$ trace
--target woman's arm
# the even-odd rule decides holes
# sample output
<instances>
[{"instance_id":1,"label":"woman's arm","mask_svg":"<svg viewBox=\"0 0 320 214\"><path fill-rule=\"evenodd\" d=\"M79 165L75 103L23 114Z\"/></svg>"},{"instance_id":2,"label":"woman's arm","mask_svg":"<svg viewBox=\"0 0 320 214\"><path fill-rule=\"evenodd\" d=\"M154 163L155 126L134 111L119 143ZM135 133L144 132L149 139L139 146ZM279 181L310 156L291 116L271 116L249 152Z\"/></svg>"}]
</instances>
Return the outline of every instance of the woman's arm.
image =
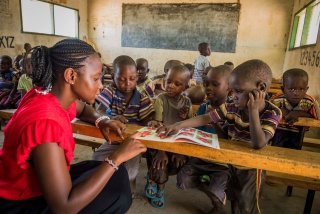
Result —
<instances>
[{"instance_id":1,"label":"woman's arm","mask_svg":"<svg viewBox=\"0 0 320 214\"><path fill-rule=\"evenodd\" d=\"M57 143L43 143L33 148L31 152L31 157L34 163L38 179L45 198L51 211L54 213L77 213L92 201L101 191L105 186L115 171L107 162L103 162L89 177L80 183L73 187L72 182L66 162L64 151ZM128 138L122 142L122 143L115 152L111 154L108 158L118 165L134 157L140 153L146 151L146 147L138 141Z\"/></svg>"},{"instance_id":2,"label":"woman's arm","mask_svg":"<svg viewBox=\"0 0 320 214\"><path fill-rule=\"evenodd\" d=\"M79 101L75 101L77 102L76 106L77 110L77 118L85 122L95 125L95 121L99 118L105 115L99 113L91 106ZM111 141L108 136L109 130L110 129L114 131L123 139L122 134L126 127L124 124L118 121L105 118L105 119L99 121L98 126L105 139L110 143L111 143Z\"/></svg>"}]
</instances>

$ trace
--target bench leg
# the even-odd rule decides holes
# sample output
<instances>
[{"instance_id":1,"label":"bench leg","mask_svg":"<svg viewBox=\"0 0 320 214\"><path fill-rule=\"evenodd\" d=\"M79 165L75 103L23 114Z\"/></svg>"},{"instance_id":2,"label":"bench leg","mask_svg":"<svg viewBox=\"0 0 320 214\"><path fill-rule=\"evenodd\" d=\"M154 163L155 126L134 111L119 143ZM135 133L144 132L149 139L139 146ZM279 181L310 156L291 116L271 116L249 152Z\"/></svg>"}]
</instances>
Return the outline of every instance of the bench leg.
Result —
<instances>
[{"instance_id":1,"label":"bench leg","mask_svg":"<svg viewBox=\"0 0 320 214\"><path fill-rule=\"evenodd\" d=\"M291 197L293 188L293 186L289 186L287 187L286 196Z\"/></svg>"},{"instance_id":2,"label":"bench leg","mask_svg":"<svg viewBox=\"0 0 320 214\"><path fill-rule=\"evenodd\" d=\"M315 193L315 190L308 190L306 201L303 214L310 214L312 209L313 201Z\"/></svg>"}]
</instances>

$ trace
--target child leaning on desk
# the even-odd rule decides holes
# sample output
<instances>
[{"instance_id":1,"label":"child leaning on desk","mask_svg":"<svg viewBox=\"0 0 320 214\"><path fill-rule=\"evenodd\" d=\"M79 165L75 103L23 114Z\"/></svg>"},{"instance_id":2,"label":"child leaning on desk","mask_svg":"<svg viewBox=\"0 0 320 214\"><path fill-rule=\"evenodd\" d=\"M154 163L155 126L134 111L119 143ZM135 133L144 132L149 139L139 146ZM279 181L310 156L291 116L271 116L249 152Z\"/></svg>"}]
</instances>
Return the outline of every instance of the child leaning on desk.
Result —
<instances>
[{"instance_id":1,"label":"child leaning on desk","mask_svg":"<svg viewBox=\"0 0 320 214\"><path fill-rule=\"evenodd\" d=\"M149 122L151 117L153 117L154 111L151 101L146 94L141 94L136 88L138 77L135 61L128 56L123 55L116 58L113 62L114 73L112 74L113 84L109 85L100 93L96 99L96 101L99 105L96 111L105 116L108 109L110 116L113 120L117 120L125 124L128 123L132 124L145 125ZM124 164L128 172L132 192L134 195L136 178L139 171L139 169L141 154L129 160ZM114 141L111 145L107 142L106 142L98 148L96 152L93 153L92 158L94 160L102 160L119 147Z\"/></svg>"},{"instance_id":2,"label":"child leaning on desk","mask_svg":"<svg viewBox=\"0 0 320 214\"><path fill-rule=\"evenodd\" d=\"M220 164L194 157L190 157L187 162L178 173L177 178L177 188L184 190L188 188L198 187L200 183L200 176L207 175L211 176L209 185L206 189L205 192L210 199L214 207L211 211L211 213L219 213L221 212L226 201L226 196L225 191L227 187L227 183L230 177L226 164ZM202 115L206 114L213 109L217 109L226 102L230 102L230 98L228 96L229 90L229 77L231 72L231 68L225 65L221 65L216 67L210 67L210 69L203 81L203 85L205 89L207 97L207 101L200 105L199 109L197 110L196 115ZM226 137L219 134L219 129L225 126L225 121L222 121L218 128L215 124L209 123L203 126L197 127L199 129L211 133L218 133L218 137Z\"/></svg>"},{"instance_id":3,"label":"child leaning on desk","mask_svg":"<svg viewBox=\"0 0 320 214\"><path fill-rule=\"evenodd\" d=\"M163 125L170 125L175 123L192 117L192 105L191 100L187 97L182 95L182 92L187 88L190 77L190 72L184 65L177 65L170 68L166 76L165 87L166 92L159 95L156 100L154 105L156 113L154 121L150 121L149 126L157 127ZM186 160L186 156L153 149L147 149L147 166L148 164L147 183L145 189L145 193L151 200L151 205L156 208L164 208L164 192L165 184L168 180L169 173L177 170L182 167Z\"/></svg>"},{"instance_id":4,"label":"child leaning on desk","mask_svg":"<svg viewBox=\"0 0 320 214\"><path fill-rule=\"evenodd\" d=\"M319 119L320 113L319 105L317 101L311 96L306 93L308 89L308 76L307 72L301 69L296 68L290 69L284 72L282 78L283 84L282 88L282 93L274 95L270 100L270 101L281 109L283 118L287 123L289 125L280 125L276 131L274 136L272 140L272 146L282 147L296 149L301 149L301 144L300 140L303 136L302 127L298 127L292 126L293 123L298 121L298 117L305 117Z\"/></svg>"},{"instance_id":5,"label":"child leaning on desk","mask_svg":"<svg viewBox=\"0 0 320 214\"><path fill-rule=\"evenodd\" d=\"M229 83L230 89L233 90L233 103L224 103L218 109L214 109L207 114L191 118L191 119L179 122L167 127L159 128L158 132L166 131L163 137L176 133L180 128L201 126L212 122L216 123L225 120L228 122L228 135L231 140L245 141L251 143L254 149L259 149L264 147L273 136L276 128L281 118L281 112L279 108L265 100L265 92L269 89L272 79L272 73L270 67L264 62L260 60L254 59L245 62L236 67L231 73ZM232 165L228 165L231 176L227 194L231 201L232 209L232 213L259 213L258 201L261 185L265 178L265 171L254 169L250 169Z\"/></svg>"}]
</instances>

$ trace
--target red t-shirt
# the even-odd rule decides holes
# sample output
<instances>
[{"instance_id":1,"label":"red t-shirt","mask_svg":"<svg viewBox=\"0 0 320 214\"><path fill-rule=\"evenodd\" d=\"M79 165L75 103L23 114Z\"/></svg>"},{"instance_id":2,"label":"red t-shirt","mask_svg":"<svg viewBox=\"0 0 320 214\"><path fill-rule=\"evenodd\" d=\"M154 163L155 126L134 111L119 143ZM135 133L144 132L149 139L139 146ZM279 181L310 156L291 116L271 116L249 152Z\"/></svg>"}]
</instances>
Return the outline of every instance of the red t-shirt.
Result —
<instances>
[{"instance_id":1,"label":"red t-shirt","mask_svg":"<svg viewBox=\"0 0 320 214\"><path fill-rule=\"evenodd\" d=\"M75 144L72 133L71 121L76 117L76 104L75 102L69 107L67 111L62 108L57 98L49 93L46 95L37 94L32 88L23 98L18 108L5 128L4 133L5 137L3 147L0 151L0 197L12 200L22 200L32 198L43 194L39 185L35 170L28 162L29 156L32 148L40 144L47 142L57 142L59 146L64 149L67 167L70 167L70 163L74 155L73 153Z\"/></svg>"}]
</instances>

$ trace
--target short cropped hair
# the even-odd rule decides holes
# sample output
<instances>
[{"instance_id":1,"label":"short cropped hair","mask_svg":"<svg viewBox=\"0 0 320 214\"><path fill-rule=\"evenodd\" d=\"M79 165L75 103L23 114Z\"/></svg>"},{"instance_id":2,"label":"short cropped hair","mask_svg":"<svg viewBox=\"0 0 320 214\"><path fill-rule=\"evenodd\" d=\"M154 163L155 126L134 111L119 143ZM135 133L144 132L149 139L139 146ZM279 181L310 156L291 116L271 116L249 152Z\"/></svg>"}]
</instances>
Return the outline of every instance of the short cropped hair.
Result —
<instances>
[{"instance_id":1,"label":"short cropped hair","mask_svg":"<svg viewBox=\"0 0 320 214\"><path fill-rule=\"evenodd\" d=\"M169 69L170 72L179 73L185 75L187 77L187 81L191 80L190 79L190 72L187 67L186 67L183 65L175 65ZM185 83L188 84L188 82Z\"/></svg>"},{"instance_id":2,"label":"short cropped hair","mask_svg":"<svg viewBox=\"0 0 320 214\"><path fill-rule=\"evenodd\" d=\"M198 46L198 51L200 51L207 48L209 45L208 43L204 42L202 44L201 42Z\"/></svg>"},{"instance_id":3,"label":"short cropped hair","mask_svg":"<svg viewBox=\"0 0 320 214\"><path fill-rule=\"evenodd\" d=\"M117 74L120 70L119 68L122 66L130 66L132 65L136 67L136 64L134 60L130 57L126 55L121 55L114 59L113 64L114 74Z\"/></svg>"},{"instance_id":4,"label":"short cropped hair","mask_svg":"<svg viewBox=\"0 0 320 214\"><path fill-rule=\"evenodd\" d=\"M284 72L283 75L282 80L282 84L285 85L285 82L289 79L287 78L297 77L306 79L308 82L308 74L305 70L297 68L292 68L294 69L290 69Z\"/></svg>"},{"instance_id":5,"label":"short cropped hair","mask_svg":"<svg viewBox=\"0 0 320 214\"><path fill-rule=\"evenodd\" d=\"M164 68L164 72L166 73L172 66L179 65L183 65L183 63L181 61L177 60L170 60L166 62Z\"/></svg>"},{"instance_id":6,"label":"short cropped hair","mask_svg":"<svg viewBox=\"0 0 320 214\"><path fill-rule=\"evenodd\" d=\"M0 58L3 60L7 60L8 62L8 64L12 65L12 58L10 56L6 55L2 55Z\"/></svg>"},{"instance_id":7,"label":"short cropped hair","mask_svg":"<svg viewBox=\"0 0 320 214\"><path fill-rule=\"evenodd\" d=\"M224 63L224 65L233 66L235 65L230 61L228 61Z\"/></svg>"},{"instance_id":8,"label":"short cropped hair","mask_svg":"<svg viewBox=\"0 0 320 214\"><path fill-rule=\"evenodd\" d=\"M266 82L267 86L267 90L269 89L272 81L272 73L271 69L268 65L268 64L261 60L257 59L252 59L254 60L249 60L239 65L231 72L231 76L234 76L241 79L241 80L253 82L254 84L258 84L261 82Z\"/></svg>"},{"instance_id":9,"label":"short cropped hair","mask_svg":"<svg viewBox=\"0 0 320 214\"><path fill-rule=\"evenodd\" d=\"M145 58L140 58L136 59L136 61L137 65L139 61L140 62L143 64L147 63L146 64L148 68L149 67L148 62Z\"/></svg>"}]
</instances>

